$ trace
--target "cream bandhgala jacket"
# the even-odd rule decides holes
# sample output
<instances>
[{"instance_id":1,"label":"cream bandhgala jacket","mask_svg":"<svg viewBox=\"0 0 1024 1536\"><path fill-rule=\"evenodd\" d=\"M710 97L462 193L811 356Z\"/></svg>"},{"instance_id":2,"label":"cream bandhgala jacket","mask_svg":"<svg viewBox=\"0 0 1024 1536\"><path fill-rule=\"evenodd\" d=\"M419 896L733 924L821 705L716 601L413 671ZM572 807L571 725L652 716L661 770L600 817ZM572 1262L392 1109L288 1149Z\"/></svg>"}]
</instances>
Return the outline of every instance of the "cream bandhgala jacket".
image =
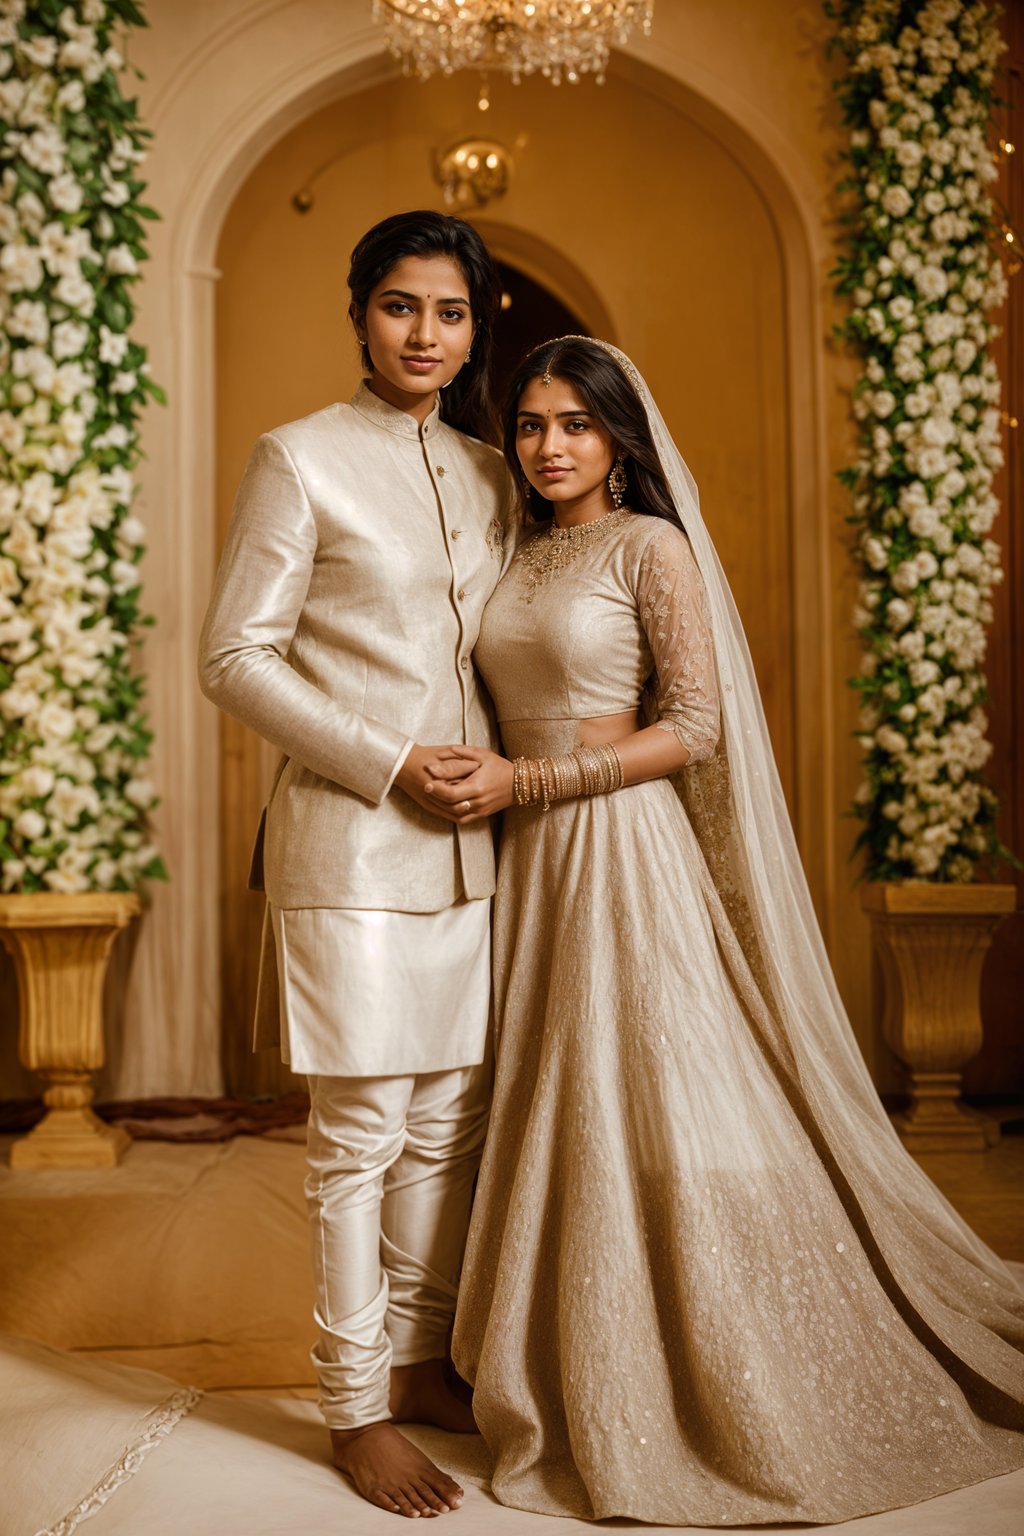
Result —
<instances>
[{"instance_id":1,"label":"cream bandhgala jacket","mask_svg":"<svg viewBox=\"0 0 1024 1536\"><path fill-rule=\"evenodd\" d=\"M471 661L483 609L511 555L514 538L513 487L500 453L444 424L437 409L423 423L378 399L364 383L349 404L336 404L259 438L240 487L200 646L200 680L205 696L280 748L284 755L268 804L262 860L267 897L277 908L350 907L416 912L440 911L461 897L487 898L494 890L493 840L489 823L459 827L431 815L390 786L411 744L495 743L494 720Z\"/></svg>"}]
</instances>

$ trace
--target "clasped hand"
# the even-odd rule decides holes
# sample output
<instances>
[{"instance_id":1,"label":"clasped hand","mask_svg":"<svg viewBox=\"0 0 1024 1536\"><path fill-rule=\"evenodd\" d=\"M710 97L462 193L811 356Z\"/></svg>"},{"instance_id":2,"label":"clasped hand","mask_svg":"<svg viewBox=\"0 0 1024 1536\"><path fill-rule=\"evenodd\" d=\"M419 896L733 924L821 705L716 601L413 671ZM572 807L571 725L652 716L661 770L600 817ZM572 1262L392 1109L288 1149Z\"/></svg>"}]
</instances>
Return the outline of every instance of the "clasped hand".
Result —
<instances>
[{"instance_id":1,"label":"clasped hand","mask_svg":"<svg viewBox=\"0 0 1024 1536\"><path fill-rule=\"evenodd\" d=\"M423 807L444 818L463 825L484 819L513 804L513 766L510 761L487 749L457 744L443 747L413 747L396 781L400 787Z\"/></svg>"}]
</instances>

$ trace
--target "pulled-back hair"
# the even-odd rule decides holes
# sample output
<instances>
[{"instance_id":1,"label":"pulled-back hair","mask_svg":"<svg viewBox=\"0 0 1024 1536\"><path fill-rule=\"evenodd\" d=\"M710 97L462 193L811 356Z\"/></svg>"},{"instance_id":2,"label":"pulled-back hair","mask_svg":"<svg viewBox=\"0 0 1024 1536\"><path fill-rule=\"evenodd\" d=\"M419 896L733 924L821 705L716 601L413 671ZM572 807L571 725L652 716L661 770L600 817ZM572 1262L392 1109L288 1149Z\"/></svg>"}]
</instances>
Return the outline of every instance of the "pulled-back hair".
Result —
<instances>
[{"instance_id":1,"label":"pulled-back hair","mask_svg":"<svg viewBox=\"0 0 1024 1536\"><path fill-rule=\"evenodd\" d=\"M656 453L643 405L625 373L612 356L593 340L573 337L548 341L527 354L510 382L504 410L504 450L506 461L522 491L527 515L537 523L551 520L554 505L524 482L517 452L518 413L521 396L529 384L540 377L558 378L574 386L597 423L610 434L618 451L624 452L627 481L624 502L634 512L663 518L676 523L680 521Z\"/></svg>"},{"instance_id":2,"label":"pulled-back hair","mask_svg":"<svg viewBox=\"0 0 1024 1536\"><path fill-rule=\"evenodd\" d=\"M469 360L441 393L441 416L450 426L494 444L498 436L490 390L490 371L493 346L493 330L500 303L500 283L494 263L479 233L464 220L427 209L393 215L375 225L358 241L352 253L348 282L351 295L350 315L359 323L363 322L371 293L403 258L445 256L457 263L466 279L474 329ZM374 369L367 343L361 342L361 361L368 374Z\"/></svg>"}]
</instances>

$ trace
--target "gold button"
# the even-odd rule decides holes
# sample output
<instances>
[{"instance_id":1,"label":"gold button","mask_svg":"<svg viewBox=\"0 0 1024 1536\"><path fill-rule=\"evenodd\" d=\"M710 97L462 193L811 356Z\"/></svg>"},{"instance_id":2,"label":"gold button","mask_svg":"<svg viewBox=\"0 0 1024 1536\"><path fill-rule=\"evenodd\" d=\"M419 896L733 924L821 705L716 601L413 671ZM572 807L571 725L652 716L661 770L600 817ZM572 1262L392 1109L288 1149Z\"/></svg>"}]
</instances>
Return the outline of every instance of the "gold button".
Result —
<instances>
[{"instance_id":1,"label":"gold button","mask_svg":"<svg viewBox=\"0 0 1024 1536\"><path fill-rule=\"evenodd\" d=\"M451 540L457 540L462 534L463 530L459 529L455 529L451 530Z\"/></svg>"},{"instance_id":2,"label":"gold button","mask_svg":"<svg viewBox=\"0 0 1024 1536\"><path fill-rule=\"evenodd\" d=\"M467 657L463 657L460 662L460 666L464 669L467 669L469 665L469 660Z\"/></svg>"},{"instance_id":3,"label":"gold button","mask_svg":"<svg viewBox=\"0 0 1024 1536\"><path fill-rule=\"evenodd\" d=\"M464 589L459 588L457 595L458 600L461 601L465 599L466 593Z\"/></svg>"},{"instance_id":4,"label":"gold button","mask_svg":"<svg viewBox=\"0 0 1024 1536\"><path fill-rule=\"evenodd\" d=\"M444 477L446 473L445 467L441 466L437 466L436 472L439 477Z\"/></svg>"}]
</instances>

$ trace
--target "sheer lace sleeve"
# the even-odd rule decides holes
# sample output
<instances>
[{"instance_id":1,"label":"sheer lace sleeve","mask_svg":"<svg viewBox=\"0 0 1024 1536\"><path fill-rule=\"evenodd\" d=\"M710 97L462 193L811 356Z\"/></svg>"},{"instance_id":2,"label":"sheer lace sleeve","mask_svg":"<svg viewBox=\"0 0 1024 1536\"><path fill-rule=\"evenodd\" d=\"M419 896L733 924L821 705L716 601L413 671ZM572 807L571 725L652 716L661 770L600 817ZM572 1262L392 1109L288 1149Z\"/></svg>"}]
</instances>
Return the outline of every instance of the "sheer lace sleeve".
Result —
<instances>
[{"instance_id":1,"label":"sheer lace sleeve","mask_svg":"<svg viewBox=\"0 0 1024 1536\"><path fill-rule=\"evenodd\" d=\"M665 522L648 541L641 556L637 584L638 609L655 664L657 679L656 698L658 728L673 732L688 751L691 764L711 758L719 737L719 699L712 634L704 584L688 541L682 531Z\"/></svg>"}]
</instances>

